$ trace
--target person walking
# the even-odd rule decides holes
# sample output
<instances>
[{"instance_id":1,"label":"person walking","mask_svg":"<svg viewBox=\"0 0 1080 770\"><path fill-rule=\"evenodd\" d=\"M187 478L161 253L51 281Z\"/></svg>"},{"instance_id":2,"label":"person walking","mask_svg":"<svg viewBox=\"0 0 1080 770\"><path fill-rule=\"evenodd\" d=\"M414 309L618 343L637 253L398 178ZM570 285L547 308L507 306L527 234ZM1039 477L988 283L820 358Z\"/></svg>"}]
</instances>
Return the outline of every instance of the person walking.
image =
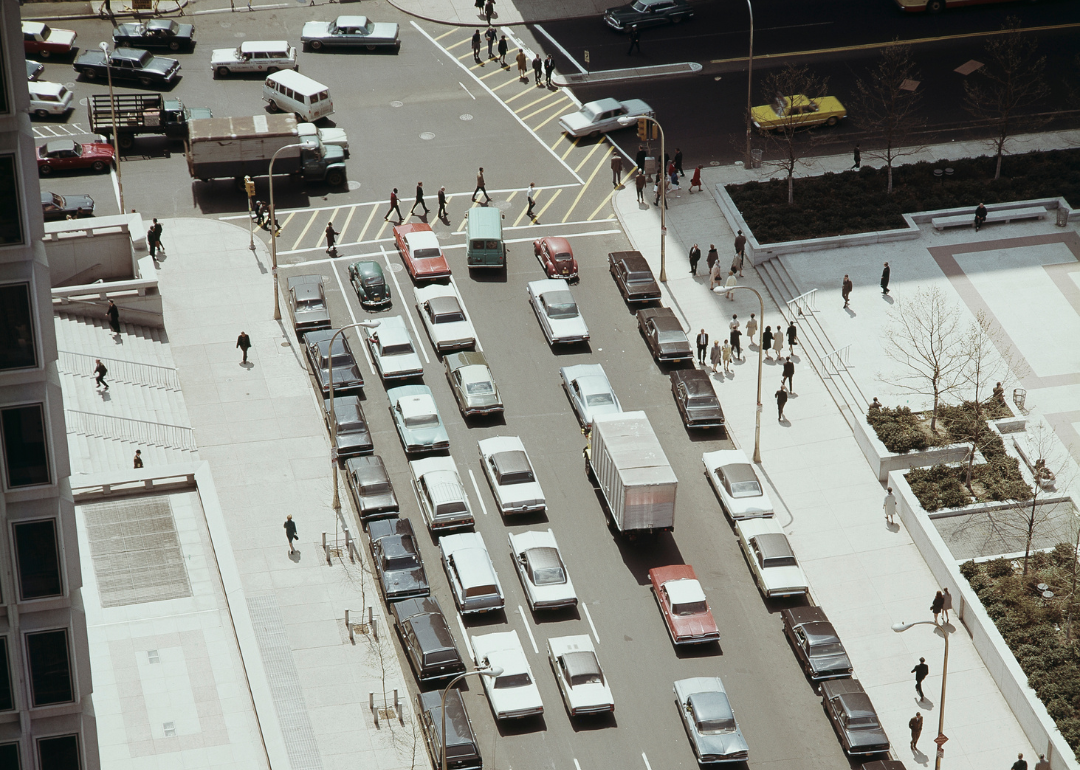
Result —
<instances>
[{"instance_id":1,"label":"person walking","mask_svg":"<svg viewBox=\"0 0 1080 770\"><path fill-rule=\"evenodd\" d=\"M617 188L620 186L621 176L623 165L623 160L621 154L617 153L613 153L610 164L612 175L613 187Z\"/></svg>"},{"instance_id":2,"label":"person walking","mask_svg":"<svg viewBox=\"0 0 1080 770\"><path fill-rule=\"evenodd\" d=\"M890 293L888 288L891 275L891 270L888 262L885 262L882 273L880 283L883 295L887 295Z\"/></svg>"},{"instance_id":3,"label":"person walking","mask_svg":"<svg viewBox=\"0 0 1080 770\"><path fill-rule=\"evenodd\" d=\"M758 321L754 313L752 313L746 327L746 332L748 339L748 345L751 346L754 344L754 338L758 329Z\"/></svg>"},{"instance_id":4,"label":"person walking","mask_svg":"<svg viewBox=\"0 0 1080 770\"><path fill-rule=\"evenodd\" d=\"M107 369L100 359L95 359L95 367L94 369L96 388L103 388L108 391L109 387L105 380L108 371Z\"/></svg>"},{"instance_id":5,"label":"person walking","mask_svg":"<svg viewBox=\"0 0 1080 770\"><path fill-rule=\"evenodd\" d=\"M950 623L950 616L949 614L952 608L952 597L947 586L942 589L943 600L942 611L943 623Z\"/></svg>"},{"instance_id":6,"label":"person walking","mask_svg":"<svg viewBox=\"0 0 1080 770\"><path fill-rule=\"evenodd\" d=\"M714 340L713 345L710 351L710 362L712 366L712 372L716 374L718 365L721 365L723 361L722 355L723 351L720 345L720 340Z\"/></svg>"},{"instance_id":7,"label":"person walking","mask_svg":"<svg viewBox=\"0 0 1080 770\"><path fill-rule=\"evenodd\" d=\"M441 186L438 192L438 203L439 207L437 217L441 219L448 219L448 214L446 208L447 201L446 190L445 186Z\"/></svg>"},{"instance_id":8,"label":"person walking","mask_svg":"<svg viewBox=\"0 0 1080 770\"><path fill-rule=\"evenodd\" d=\"M641 174L645 174L645 166L647 155L647 151L644 144L639 144L638 150L635 157L635 164Z\"/></svg>"},{"instance_id":9,"label":"person walking","mask_svg":"<svg viewBox=\"0 0 1080 770\"><path fill-rule=\"evenodd\" d=\"M742 277L743 257L738 253L736 253L731 264L731 271L737 274L737 276Z\"/></svg>"},{"instance_id":10,"label":"person walking","mask_svg":"<svg viewBox=\"0 0 1080 770\"><path fill-rule=\"evenodd\" d=\"M727 298L732 302L734 299L734 288L737 284L737 280L734 271L729 270L729 274L724 287L729 290L726 293Z\"/></svg>"},{"instance_id":11,"label":"person walking","mask_svg":"<svg viewBox=\"0 0 1080 770\"><path fill-rule=\"evenodd\" d=\"M494 15L494 10L495 0L487 0L487 1L484 7L484 13L486 21L489 26L491 25L491 20Z\"/></svg>"},{"instance_id":12,"label":"person walking","mask_svg":"<svg viewBox=\"0 0 1080 770\"><path fill-rule=\"evenodd\" d=\"M729 330L737 329L741 327L741 322L739 322L737 314L733 314L732 319L729 323Z\"/></svg>"},{"instance_id":13,"label":"person walking","mask_svg":"<svg viewBox=\"0 0 1080 770\"><path fill-rule=\"evenodd\" d=\"M485 203L490 202L490 198L487 193L483 167L480 167L477 174L476 181L476 188L472 196L473 203L476 201L476 196L478 192L483 192L485 199Z\"/></svg>"},{"instance_id":14,"label":"person walking","mask_svg":"<svg viewBox=\"0 0 1080 770\"><path fill-rule=\"evenodd\" d=\"M153 218L150 230L152 234L153 243L154 247L151 253L153 257L155 251L164 256L165 252L161 244L161 238L163 229L157 218Z\"/></svg>"},{"instance_id":15,"label":"person walking","mask_svg":"<svg viewBox=\"0 0 1080 770\"><path fill-rule=\"evenodd\" d=\"M718 262L713 264L709 272L710 282L709 286L711 291L722 284L722 271Z\"/></svg>"},{"instance_id":16,"label":"person walking","mask_svg":"<svg viewBox=\"0 0 1080 770\"><path fill-rule=\"evenodd\" d=\"M516 59L517 66L518 68L519 80L523 81L527 81L528 77L527 72L527 57L523 49L519 47Z\"/></svg>"},{"instance_id":17,"label":"person walking","mask_svg":"<svg viewBox=\"0 0 1080 770\"><path fill-rule=\"evenodd\" d=\"M535 183L531 182L527 192L528 209L525 215L531 219L535 218L533 212L535 204L535 198L536 192Z\"/></svg>"},{"instance_id":18,"label":"person walking","mask_svg":"<svg viewBox=\"0 0 1080 770\"><path fill-rule=\"evenodd\" d=\"M1027 770L1028 766L1026 761L1023 758L1023 754L1019 752L1017 761L1011 766L1011 770Z\"/></svg>"},{"instance_id":19,"label":"person walking","mask_svg":"<svg viewBox=\"0 0 1080 770\"><path fill-rule=\"evenodd\" d=\"M508 44L505 35L501 35L497 47L499 62L503 67L507 66L506 57L508 50Z\"/></svg>"},{"instance_id":20,"label":"person walking","mask_svg":"<svg viewBox=\"0 0 1080 770\"><path fill-rule=\"evenodd\" d=\"M410 211L410 216L414 213L417 205L422 206L425 216L430 212L426 204L424 198L423 182L419 181L417 184L414 204Z\"/></svg>"},{"instance_id":21,"label":"person walking","mask_svg":"<svg viewBox=\"0 0 1080 770\"><path fill-rule=\"evenodd\" d=\"M639 54L641 54L640 45L640 31L637 24L631 26L629 33L629 48L627 54L628 55L632 54L636 48Z\"/></svg>"},{"instance_id":22,"label":"person walking","mask_svg":"<svg viewBox=\"0 0 1080 770\"><path fill-rule=\"evenodd\" d=\"M725 340L722 347L722 354L723 369L725 373L731 373L731 363L733 356L733 349L730 340Z\"/></svg>"},{"instance_id":23,"label":"person walking","mask_svg":"<svg viewBox=\"0 0 1080 770\"><path fill-rule=\"evenodd\" d=\"M701 179L701 174L702 166L699 165L695 168L691 183L689 190L690 194L694 191L694 187L699 187L699 192L703 191L703 187Z\"/></svg>"},{"instance_id":24,"label":"person walking","mask_svg":"<svg viewBox=\"0 0 1080 770\"><path fill-rule=\"evenodd\" d=\"M1039 756L1039 761L1035 765L1034 770L1051 770L1051 766L1050 762L1045 759L1045 755L1041 754L1037 756Z\"/></svg>"},{"instance_id":25,"label":"person walking","mask_svg":"<svg viewBox=\"0 0 1080 770\"><path fill-rule=\"evenodd\" d=\"M778 324L773 340L773 350L776 354L778 362L780 360L782 353L784 339L784 335Z\"/></svg>"},{"instance_id":26,"label":"person walking","mask_svg":"<svg viewBox=\"0 0 1080 770\"><path fill-rule=\"evenodd\" d=\"M778 414L778 422L784 422L784 409L788 399L788 394L782 383L780 389L774 394L777 402Z\"/></svg>"},{"instance_id":27,"label":"person walking","mask_svg":"<svg viewBox=\"0 0 1080 770\"><path fill-rule=\"evenodd\" d=\"M552 77L555 65L551 53L546 58L544 62L545 85L550 88L552 85Z\"/></svg>"},{"instance_id":28,"label":"person walking","mask_svg":"<svg viewBox=\"0 0 1080 770\"><path fill-rule=\"evenodd\" d=\"M481 63L481 34L478 27L474 32L471 43L475 63Z\"/></svg>"},{"instance_id":29,"label":"person walking","mask_svg":"<svg viewBox=\"0 0 1080 770\"><path fill-rule=\"evenodd\" d=\"M683 169L683 155L680 148L676 148L676 153L674 157L674 167L681 177L685 177L685 173Z\"/></svg>"},{"instance_id":30,"label":"person walking","mask_svg":"<svg viewBox=\"0 0 1080 770\"><path fill-rule=\"evenodd\" d=\"M730 329L730 336L729 334L730 343L733 353L733 357L742 360L741 343L741 339L742 333L739 328Z\"/></svg>"},{"instance_id":31,"label":"person walking","mask_svg":"<svg viewBox=\"0 0 1080 770\"><path fill-rule=\"evenodd\" d=\"M931 606L931 610L934 616L934 620L935 624L939 624L939 615L942 613L944 604L944 596L940 590L935 593L935 595Z\"/></svg>"},{"instance_id":32,"label":"person walking","mask_svg":"<svg viewBox=\"0 0 1080 770\"><path fill-rule=\"evenodd\" d=\"M296 525L291 514L287 516L284 527L289 545L289 553L294 553L293 541L297 540L298 538Z\"/></svg>"},{"instance_id":33,"label":"person walking","mask_svg":"<svg viewBox=\"0 0 1080 770\"><path fill-rule=\"evenodd\" d=\"M494 45L498 36L493 27L489 26L484 33L484 39L486 40L488 49L488 60L496 58L493 49L494 49Z\"/></svg>"},{"instance_id":34,"label":"person walking","mask_svg":"<svg viewBox=\"0 0 1080 770\"><path fill-rule=\"evenodd\" d=\"M638 202L648 205L646 200L644 198L644 192L646 185L646 177L644 173L638 170L635 181Z\"/></svg>"},{"instance_id":35,"label":"person walking","mask_svg":"<svg viewBox=\"0 0 1080 770\"><path fill-rule=\"evenodd\" d=\"M988 213L984 204L980 203L975 211L974 226L976 232L978 232L980 228L985 222Z\"/></svg>"},{"instance_id":36,"label":"person walking","mask_svg":"<svg viewBox=\"0 0 1080 770\"><path fill-rule=\"evenodd\" d=\"M774 336L772 330L771 325L767 325L763 333L761 341L761 348L765 356L768 360L772 360L771 355L771 348L774 340Z\"/></svg>"},{"instance_id":37,"label":"person walking","mask_svg":"<svg viewBox=\"0 0 1080 770\"><path fill-rule=\"evenodd\" d=\"M844 301L843 309L849 307L849 299L853 286L848 274L845 274L842 283L842 297Z\"/></svg>"},{"instance_id":38,"label":"person walking","mask_svg":"<svg viewBox=\"0 0 1080 770\"><path fill-rule=\"evenodd\" d=\"M884 499L883 508L887 524L893 524L896 511L896 498L891 487L887 487L887 493Z\"/></svg>"},{"instance_id":39,"label":"person walking","mask_svg":"<svg viewBox=\"0 0 1080 770\"><path fill-rule=\"evenodd\" d=\"M337 255L335 244L335 240L338 232L334 230L332 221L327 224L325 231L326 245L326 252L328 255L335 256Z\"/></svg>"},{"instance_id":40,"label":"person walking","mask_svg":"<svg viewBox=\"0 0 1080 770\"><path fill-rule=\"evenodd\" d=\"M707 254L706 261L707 259L707 266L710 272L711 272L713 268L718 262L719 258L717 250L714 244L710 244L710 248Z\"/></svg>"},{"instance_id":41,"label":"person walking","mask_svg":"<svg viewBox=\"0 0 1080 770\"><path fill-rule=\"evenodd\" d=\"M929 673L929 667L925 662L925 658L920 657L919 662L911 671L915 676L915 689L921 700L926 700L922 688L922 683Z\"/></svg>"},{"instance_id":42,"label":"person walking","mask_svg":"<svg viewBox=\"0 0 1080 770\"><path fill-rule=\"evenodd\" d=\"M245 331L241 331L237 339L235 347L241 349L243 358L240 364L247 363L248 350L252 347L252 344L250 338Z\"/></svg>"},{"instance_id":43,"label":"person walking","mask_svg":"<svg viewBox=\"0 0 1080 770\"><path fill-rule=\"evenodd\" d=\"M141 457L141 450L136 449L133 461L133 469L142 469L144 466L143 461Z\"/></svg>"},{"instance_id":44,"label":"person walking","mask_svg":"<svg viewBox=\"0 0 1080 770\"><path fill-rule=\"evenodd\" d=\"M532 66L535 78L535 84L538 88L542 86L542 73L543 63L538 52L532 62Z\"/></svg>"},{"instance_id":45,"label":"person walking","mask_svg":"<svg viewBox=\"0 0 1080 770\"><path fill-rule=\"evenodd\" d=\"M119 311L113 300L109 300L109 302L106 313L109 324L113 334L119 336L120 332Z\"/></svg>"},{"instance_id":46,"label":"person walking","mask_svg":"<svg viewBox=\"0 0 1080 770\"><path fill-rule=\"evenodd\" d=\"M782 374L782 384L785 380L788 385L788 389L791 395L795 395L793 387L793 376L795 372L795 367L789 355L786 359L783 365Z\"/></svg>"},{"instance_id":47,"label":"person walking","mask_svg":"<svg viewBox=\"0 0 1080 770\"><path fill-rule=\"evenodd\" d=\"M696 242L690 249L689 254L690 274L696 275L696 269L701 257L701 251Z\"/></svg>"},{"instance_id":48,"label":"person walking","mask_svg":"<svg viewBox=\"0 0 1080 770\"><path fill-rule=\"evenodd\" d=\"M917 712L909 721L909 727L911 734L910 748L913 752L918 751L917 747L917 743L921 735L923 724L923 716L921 712Z\"/></svg>"},{"instance_id":49,"label":"person walking","mask_svg":"<svg viewBox=\"0 0 1080 770\"><path fill-rule=\"evenodd\" d=\"M799 334L794 320L792 320L789 325L786 331L787 338L789 349L789 355L793 354L795 345L798 344L797 335Z\"/></svg>"},{"instance_id":50,"label":"person walking","mask_svg":"<svg viewBox=\"0 0 1080 770\"><path fill-rule=\"evenodd\" d=\"M478 15L482 16L484 11L485 0L475 0L474 5L478 12Z\"/></svg>"},{"instance_id":51,"label":"person walking","mask_svg":"<svg viewBox=\"0 0 1080 770\"><path fill-rule=\"evenodd\" d=\"M734 243L734 249L735 253L739 258L739 270L740 278L742 275L742 267L745 256L745 246L747 240L742 231L738 230Z\"/></svg>"},{"instance_id":52,"label":"person walking","mask_svg":"<svg viewBox=\"0 0 1080 770\"><path fill-rule=\"evenodd\" d=\"M853 154L853 165L850 169L856 170L860 169L861 165L861 155L860 146L857 142L854 147Z\"/></svg>"},{"instance_id":53,"label":"person walking","mask_svg":"<svg viewBox=\"0 0 1080 770\"><path fill-rule=\"evenodd\" d=\"M396 213L399 220L398 224L400 225L404 219L400 211L398 196L398 190L395 186L392 191L390 198L390 206L384 218L384 221L388 221L391 213Z\"/></svg>"},{"instance_id":54,"label":"person walking","mask_svg":"<svg viewBox=\"0 0 1080 770\"><path fill-rule=\"evenodd\" d=\"M709 336L702 327L696 338L697 357L700 364L705 365L705 360L706 352L708 348Z\"/></svg>"}]
</instances>

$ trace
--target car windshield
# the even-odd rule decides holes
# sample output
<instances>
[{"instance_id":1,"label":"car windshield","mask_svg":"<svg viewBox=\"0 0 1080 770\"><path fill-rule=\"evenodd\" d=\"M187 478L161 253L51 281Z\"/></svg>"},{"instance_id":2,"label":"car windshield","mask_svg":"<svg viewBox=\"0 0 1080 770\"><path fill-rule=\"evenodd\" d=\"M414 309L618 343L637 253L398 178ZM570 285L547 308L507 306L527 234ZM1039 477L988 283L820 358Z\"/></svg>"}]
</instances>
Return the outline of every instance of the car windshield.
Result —
<instances>
[{"instance_id":1,"label":"car windshield","mask_svg":"<svg viewBox=\"0 0 1080 770\"><path fill-rule=\"evenodd\" d=\"M374 481L361 484L360 488L363 495L371 496L389 493L390 489L389 483L385 481Z\"/></svg>"},{"instance_id":2,"label":"car windshield","mask_svg":"<svg viewBox=\"0 0 1080 770\"><path fill-rule=\"evenodd\" d=\"M381 349L381 354L385 356L402 355L412 353L413 349L409 341L385 345Z\"/></svg>"},{"instance_id":3,"label":"car windshield","mask_svg":"<svg viewBox=\"0 0 1080 770\"><path fill-rule=\"evenodd\" d=\"M366 430L364 422L357 416L346 419L339 420L338 431L340 433L351 433L362 432Z\"/></svg>"},{"instance_id":4,"label":"car windshield","mask_svg":"<svg viewBox=\"0 0 1080 770\"><path fill-rule=\"evenodd\" d=\"M752 480L742 481L731 483L731 495L735 498L741 498L761 496L762 490L758 481Z\"/></svg>"},{"instance_id":5,"label":"car windshield","mask_svg":"<svg viewBox=\"0 0 1080 770\"><path fill-rule=\"evenodd\" d=\"M57 194L53 193L52 196L52 205L53 205L59 208L63 208L65 204L65 201L63 197Z\"/></svg>"},{"instance_id":6,"label":"car windshield","mask_svg":"<svg viewBox=\"0 0 1080 770\"><path fill-rule=\"evenodd\" d=\"M587 104L581 111L580 113L587 121L592 122L596 120L599 114L598 110Z\"/></svg>"},{"instance_id":7,"label":"car windshield","mask_svg":"<svg viewBox=\"0 0 1080 770\"><path fill-rule=\"evenodd\" d=\"M641 13L645 13L648 9L648 5L642 0L637 0L632 6L632 10Z\"/></svg>"},{"instance_id":8,"label":"car windshield","mask_svg":"<svg viewBox=\"0 0 1080 770\"><path fill-rule=\"evenodd\" d=\"M709 610L706 601L690 601L692 602L676 603L672 605L672 613L678 616L689 616L703 614Z\"/></svg>"},{"instance_id":9,"label":"car windshield","mask_svg":"<svg viewBox=\"0 0 1080 770\"><path fill-rule=\"evenodd\" d=\"M419 566L415 556L403 554L389 557L384 560L384 569L388 571L393 570L402 570L411 569Z\"/></svg>"},{"instance_id":10,"label":"car windshield","mask_svg":"<svg viewBox=\"0 0 1080 770\"><path fill-rule=\"evenodd\" d=\"M567 291L548 292L542 296L542 301L545 307L546 313L549 318L558 319L565 319L577 317L579 313L576 303L571 293Z\"/></svg>"},{"instance_id":11,"label":"car windshield","mask_svg":"<svg viewBox=\"0 0 1080 770\"><path fill-rule=\"evenodd\" d=\"M405 419L405 426L410 428L436 427L439 423L439 417L435 414L421 414L411 416Z\"/></svg>"},{"instance_id":12,"label":"car windshield","mask_svg":"<svg viewBox=\"0 0 1080 770\"><path fill-rule=\"evenodd\" d=\"M553 261L569 261L573 259L572 254L568 253L557 253L552 256Z\"/></svg>"},{"instance_id":13,"label":"car windshield","mask_svg":"<svg viewBox=\"0 0 1080 770\"><path fill-rule=\"evenodd\" d=\"M479 396L484 395L490 395L494 393L494 389L491 382L482 381L480 382L471 382L466 384L466 393L469 395Z\"/></svg>"},{"instance_id":14,"label":"car windshield","mask_svg":"<svg viewBox=\"0 0 1080 770\"><path fill-rule=\"evenodd\" d=\"M599 394L593 394L586 396L586 404L591 407L609 405L614 405L614 396L610 393L601 393Z\"/></svg>"},{"instance_id":15,"label":"car windshield","mask_svg":"<svg viewBox=\"0 0 1080 770\"><path fill-rule=\"evenodd\" d=\"M506 689L523 687L532 684L531 678L527 672L519 672L521 673L509 674L504 676L496 677L494 685L495 689Z\"/></svg>"},{"instance_id":16,"label":"car windshield","mask_svg":"<svg viewBox=\"0 0 1080 770\"><path fill-rule=\"evenodd\" d=\"M354 363L352 356L345 352L337 352L332 357L332 363L335 369L339 367L351 367ZM322 368L329 368L329 361L327 357L323 357L324 365Z\"/></svg>"},{"instance_id":17,"label":"car windshield","mask_svg":"<svg viewBox=\"0 0 1080 770\"><path fill-rule=\"evenodd\" d=\"M702 733L723 733L734 732L736 728L734 718L723 718L719 719L714 719L699 721L697 723L698 730Z\"/></svg>"},{"instance_id":18,"label":"car windshield","mask_svg":"<svg viewBox=\"0 0 1080 770\"><path fill-rule=\"evenodd\" d=\"M839 655L844 653L844 649L839 642L825 642L811 645L810 652L811 656L818 656Z\"/></svg>"},{"instance_id":19,"label":"car windshield","mask_svg":"<svg viewBox=\"0 0 1080 770\"><path fill-rule=\"evenodd\" d=\"M539 586L565 584L566 580L565 572L561 566L553 566L534 569L532 573L533 583Z\"/></svg>"},{"instance_id":20,"label":"car windshield","mask_svg":"<svg viewBox=\"0 0 1080 770\"><path fill-rule=\"evenodd\" d=\"M688 398L687 403L688 408L695 409L709 408L713 406L713 401L709 396L704 395L700 396L692 396Z\"/></svg>"}]
</instances>

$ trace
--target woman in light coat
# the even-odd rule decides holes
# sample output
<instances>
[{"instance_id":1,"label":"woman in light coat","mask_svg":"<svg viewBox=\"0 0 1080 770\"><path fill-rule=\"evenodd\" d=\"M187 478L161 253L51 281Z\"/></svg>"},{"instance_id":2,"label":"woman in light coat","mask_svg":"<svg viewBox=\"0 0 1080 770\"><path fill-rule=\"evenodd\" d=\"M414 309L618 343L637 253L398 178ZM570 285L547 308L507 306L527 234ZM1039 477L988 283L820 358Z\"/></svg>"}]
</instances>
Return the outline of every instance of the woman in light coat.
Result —
<instances>
[{"instance_id":1,"label":"woman in light coat","mask_svg":"<svg viewBox=\"0 0 1080 770\"><path fill-rule=\"evenodd\" d=\"M710 290L711 290L721 285L721 269L718 262L712 264L710 271Z\"/></svg>"},{"instance_id":2,"label":"woman in light coat","mask_svg":"<svg viewBox=\"0 0 1080 770\"><path fill-rule=\"evenodd\" d=\"M776 353L778 361L781 358L784 341L784 336L779 326L773 340L773 349Z\"/></svg>"},{"instance_id":3,"label":"woman in light coat","mask_svg":"<svg viewBox=\"0 0 1080 770\"><path fill-rule=\"evenodd\" d=\"M725 288L729 289L726 294L727 298L733 301L734 299L734 291L730 289L736 286L737 280L734 271L729 271L729 275L725 284Z\"/></svg>"},{"instance_id":4,"label":"woman in light coat","mask_svg":"<svg viewBox=\"0 0 1080 770\"><path fill-rule=\"evenodd\" d=\"M722 357L725 374L731 372L730 366L732 358L732 348L729 341L725 339L722 349Z\"/></svg>"},{"instance_id":5,"label":"woman in light coat","mask_svg":"<svg viewBox=\"0 0 1080 770\"><path fill-rule=\"evenodd\" d=\"M714 340L714 344L710 352L710 361L712 365L712 371L714 374L717 370L717 366L722 362L721 350L719 340Z\"/></svg>"},{"instance_id":6,"label":"woman in light coat","mask_svg":"<svg viewBox=\"0 0 1080 770\"><path fill-rule=\"evenodd\" d=\"M748 337L748 345L754 343L754 338L758 329L758 322L753 312L746 326L746 333Z\"/></svg>"}]
</instances>

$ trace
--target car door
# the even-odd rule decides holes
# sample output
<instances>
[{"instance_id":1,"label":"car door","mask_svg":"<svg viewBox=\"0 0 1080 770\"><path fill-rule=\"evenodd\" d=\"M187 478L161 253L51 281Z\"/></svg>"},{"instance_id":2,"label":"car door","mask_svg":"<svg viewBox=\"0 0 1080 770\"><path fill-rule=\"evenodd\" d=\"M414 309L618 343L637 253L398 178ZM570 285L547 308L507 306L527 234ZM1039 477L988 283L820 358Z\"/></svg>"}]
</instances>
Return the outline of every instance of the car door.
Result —
<instances>
[{"instance_id":1,"label":"car door","mask_svg":"<svg viewBox=\"0 0 1080 770\"><path fill-rule=\"evenodd\" d=\"M587 422L585 407L585 400L578 381L574 380L572 383L572 396L573 406L579 418L583 422Z\"/></svg>"}]
</instances>

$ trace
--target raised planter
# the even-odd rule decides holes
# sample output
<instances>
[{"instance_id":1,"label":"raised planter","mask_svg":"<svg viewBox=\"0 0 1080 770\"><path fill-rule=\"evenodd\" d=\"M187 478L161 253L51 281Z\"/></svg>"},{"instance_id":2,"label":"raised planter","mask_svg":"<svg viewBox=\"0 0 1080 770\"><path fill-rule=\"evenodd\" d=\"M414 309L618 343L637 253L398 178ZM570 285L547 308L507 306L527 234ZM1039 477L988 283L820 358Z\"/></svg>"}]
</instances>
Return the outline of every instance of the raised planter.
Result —
<instances>
[{"instance_id":1,"label":"raised planter","mask_svg":"<svg viewBox=\"0 0 1080 770\"><path fill-rule=\"evenodd\" d=\"M854 423L854 436L866 459L880 481L885 482L890 472L909 470L913 468L960 462L968 456L969 444L955 444L900 454L889 451L877 436L872 426L867 423L865 414L857 414Z\"/></svg>"}]
</instances>

